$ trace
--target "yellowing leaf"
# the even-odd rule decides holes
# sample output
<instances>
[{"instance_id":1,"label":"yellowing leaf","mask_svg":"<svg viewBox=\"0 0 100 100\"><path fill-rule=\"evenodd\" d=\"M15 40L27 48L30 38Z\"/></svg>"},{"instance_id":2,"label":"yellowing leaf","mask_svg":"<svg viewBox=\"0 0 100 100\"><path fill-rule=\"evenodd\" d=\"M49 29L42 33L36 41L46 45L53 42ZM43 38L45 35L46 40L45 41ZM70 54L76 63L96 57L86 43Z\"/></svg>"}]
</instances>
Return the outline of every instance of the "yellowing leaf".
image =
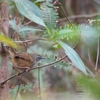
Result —
<instances>
[{"instance_id":1,"label":"yellowing leaf","mask_svg":"<svg viewBox=\"0 0 100 100\"><path fill-rule=\"evenodd\" d=\"M12 41L11 39L5 36L0 35L0 41L5 43L14 48L17 48L17 44Z\"/></svg>"}]
</instances>

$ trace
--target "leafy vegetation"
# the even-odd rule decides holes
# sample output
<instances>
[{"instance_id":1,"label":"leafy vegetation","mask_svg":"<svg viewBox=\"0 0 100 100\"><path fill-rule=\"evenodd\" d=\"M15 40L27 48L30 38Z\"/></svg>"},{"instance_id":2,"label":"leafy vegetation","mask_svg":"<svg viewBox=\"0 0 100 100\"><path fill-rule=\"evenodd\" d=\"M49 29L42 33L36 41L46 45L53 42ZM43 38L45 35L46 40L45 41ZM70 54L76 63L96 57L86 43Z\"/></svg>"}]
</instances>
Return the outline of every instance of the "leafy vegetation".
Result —
<instances>
[{"instance_id":1,"label":"leafy vegetation","mask_svg":"<svg viewBox=\"0 0 100 100\"><path fill-rule=\"evenodd\" d=\"M87 93L93 96L93 100L99 100L99 93L100 89L99 82L99 62L100 64L99 57L99 30L100 32L98 16L92 20L86 18L87 22L77 23L79 16L77 18L71 17L75 19L70 21L69 17L66 15L66 11L61 3L57 0L8 0L6 1L0 1L1 10L2 9L5 11L2 5L6 5L7 14L7 18L2 18L3 14L1 12L1 22L2 26L0 30L1 31L0 40L3 43L0 49L2 53L1 56L1 69L4 74L0 75L1 76L5 75L7 77L1 77L4 79L0 79L0 91L4 91L1 87L5 84L9 86L8 90L10 95L11 100L15 99L22 100L31 100L30 96L31 97L37 100L38 99L42 100L46 98L45 93L47 92L46 96L50 94L48 93L59 93L63 92L68 95L68 91L70 95L70 93L77 94L76 96L80 96L80 92L83 100ZM30 69L25 71L20 74L16 74L16 71L12 70L12 65L9 59L7 59L8 53L4 47L6 48L5 43L8 47L15 52L20 52L37 53L46 57L46 59L44 59L39 62ZM71 0L70 4L74 5L74 1ZM65 19L61 18L63 12ZM3 62L4 56L7 61ZM8 62L8 67L3 65L7 64ZM71 11L67 11L67 13L71 13ZM5 31L9 28L9 32ZM9 81L9 85L5 83ZM0 92L0 96L3 97L3 96ZM91 12L95 10L92 8ZM6 23L10 23L8 24L4 26ZM75 75L77 77L72 77ZM84 15L81 17L84 18ZM19 59L22 60L23 58ZM68 0L65 1L68 2ZM7 52L7 56L6 53L4 53ZM61 24L60 22L61 19ZM63 97L65 100L64 96Z\"/></svg>"}]
</instances>

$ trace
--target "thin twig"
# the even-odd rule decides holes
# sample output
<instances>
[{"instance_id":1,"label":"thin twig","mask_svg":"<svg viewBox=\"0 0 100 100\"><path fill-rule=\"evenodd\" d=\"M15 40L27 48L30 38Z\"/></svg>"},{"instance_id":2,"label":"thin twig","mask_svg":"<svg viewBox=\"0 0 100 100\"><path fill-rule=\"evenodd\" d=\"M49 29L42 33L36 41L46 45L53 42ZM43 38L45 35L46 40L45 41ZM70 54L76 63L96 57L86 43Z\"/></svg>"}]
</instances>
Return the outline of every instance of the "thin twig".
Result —
<instances>
[{"instance_id":1,"label":"thin twig","mask_svg":"<svg viewBox=\"0 0 100 100\"><path fill-rule=\"evenodd\" d=\"M20 80L18 83L18 87L14 100L17 100L17 98L20 88L21 84ZM21 74L21 78L22 80L22 76Z\"/></svg>"},{"instance_id":2,"label":"thin twig","mask_svg":"<svg viewBox=\"0 0 100 100\"><path fill-rule=\"evenodd\" d=\"M47 40L43 38L38 38L36 39L29 40L21 41L13 41L16 43L25 43L32 42L38 40Z\"/></svg>"},{"instance_id":3,"label":"thin twig","mask_svg":"<svg viewBox=\"0 0 100 100\"><path fill-rule=\"evenodd\" d=\"M14 100L17 100L17 98L20 88L21 84L18 84L18 89L15 96Z\"/></svg>"},{"instance_id":4,"label":"thin twig","mask_svg":"<svg viewBox=\"0 0 100 100\"><path fill-rule=\"evenodd\" d=\"M33 22L31 21L28 22L23 25L25 26L29 24Z\"/></svg>"},{"instance_id":5,"label":"thin twig","mask_svg":"<svg viewBox=\"0 0 100 100\"><path fill-rule=\"evenodd\" d=\"M58 4L61 8L61 9L65 16L68 21L73 29L74 29L77 34L78 32L77 31L71 23L68 17L67 16L67 15L61 3L57 0L53 3L56 4Z\"/></svg>"},{"instance_id":6,"label":"thin twig","mask_svg":"<svg viewBox=\"0 0 100 100\"><path fill-rule=\"evenodd\" d=\"M41 90L40 77L40 68L38 68L38 80L39 92L39 96L40 100L42 100L41 94Z\"/></svg>"},{"instance_id":7,"label":"thin twig","mask_svg":"<svg viewBox=\"0 0 100 100\"><path fill-rule=\"evenodd\" d=\"M56 4L58 4L61 8L61 9L69 23L70 23L71 26L77 34L78 36L79 34L72 24L71 23L68 17L67 16L67 15L61 3L57 0L53 3ZM80 36L77 43L77 45L80 41Z\"/></svg>"},{"instance_id":8,"label":"thin twig","mask_svg":"<svg viewBox=\"0 0 100 100\"><path fill-rule=\"evenodd\" d=\"M87 15L88 14L78 15L68 16L68 20L69 19L82 18L94 18L92 17L100 16L100 13L93 13L95 14L91 14ZM66 21L66 18L62 18L57 21L59 22Z\"/></svg>"},{"instance_id":9,"label":"thin twig","mask_svg":"<svg viewBox=\"0 0 100 100\"><path fill-rule=\"evenodd\" d=\"M91 57L89 48L87 48L88 58L90 62L92 67L94 68L94 67Z\"/></svg>"},{"instance_id":10,"label":"thin twig","mask_svg":"<svg viewBox=\"0 0 100 100\"><path fill-rule=\"evenodd\" d=\"M67 57L67 55L58 60L50 63L48 64L43 65L36 67L31 68L27 71L28 70L23 71L19 74L16 74L7 79L1 83L0 84L0 85L4 85L6 82L22 74L30 71L33 70L40 68L41 68L52 65L60 61L61 61Z\"/></svg>"},{"instance_id":11,"label":"thin twig","mask_svg":"<svg viewBox=\"0 0 100 100\"><path fill-rule=\"evenodd\" d=\"M98 63L99 53L99 38L98 36L97 45L97 56L96 61L95 70L97 70Z\"/></svg>"}]
</instances>

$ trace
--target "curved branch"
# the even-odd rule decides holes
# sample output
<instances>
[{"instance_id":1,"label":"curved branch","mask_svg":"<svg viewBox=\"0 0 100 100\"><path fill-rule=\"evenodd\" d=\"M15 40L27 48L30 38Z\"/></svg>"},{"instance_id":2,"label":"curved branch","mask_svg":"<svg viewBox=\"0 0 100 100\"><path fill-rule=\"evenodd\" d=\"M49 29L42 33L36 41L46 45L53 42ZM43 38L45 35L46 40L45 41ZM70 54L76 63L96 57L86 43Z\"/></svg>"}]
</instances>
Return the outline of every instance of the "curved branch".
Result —
<instances>
[{"instance_id":1,"label":"curved branch","mask_svg":"<svg viewBox=\"0 0 100 100\"><path fill-rule=\"evenodd\" d=\"M31 68L28 70L22 71L19 75L19 73L12 76L1 83L0 84L1 85L3 85L8 81L22 74L30 71L33 70L40 68L41 68L52 65L60 61L61 61L67 57L67 55L64 56L60 59L56 61L52 62L48 64L43 65L36 67Z\"/></svg>"}]
</instances>

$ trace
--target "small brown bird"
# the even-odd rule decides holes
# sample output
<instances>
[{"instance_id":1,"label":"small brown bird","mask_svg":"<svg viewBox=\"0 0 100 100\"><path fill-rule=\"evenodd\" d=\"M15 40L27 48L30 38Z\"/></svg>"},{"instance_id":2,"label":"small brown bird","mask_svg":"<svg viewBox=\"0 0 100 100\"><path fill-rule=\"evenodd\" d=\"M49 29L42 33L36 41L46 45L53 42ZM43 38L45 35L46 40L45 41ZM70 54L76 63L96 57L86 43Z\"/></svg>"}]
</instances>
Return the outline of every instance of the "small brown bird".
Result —
<instances>
[{"instance_id":1,"label":"small brown bird","mask_svg":"<svg viewBox=\"0 0 100 100\"><path fill-rule=\"evenodd\" d=\"M42 59L46 58L41 56L42 55L36 54L31 54L24 52L17 52L15 53L11 51L9 51L10 57L11 62L13 66L13 70L14 69L19 72L20 72L21 69L24 70L22 69L27 70L29 69L33 66L39 61Z\"/></svg>"}]
</instances>

